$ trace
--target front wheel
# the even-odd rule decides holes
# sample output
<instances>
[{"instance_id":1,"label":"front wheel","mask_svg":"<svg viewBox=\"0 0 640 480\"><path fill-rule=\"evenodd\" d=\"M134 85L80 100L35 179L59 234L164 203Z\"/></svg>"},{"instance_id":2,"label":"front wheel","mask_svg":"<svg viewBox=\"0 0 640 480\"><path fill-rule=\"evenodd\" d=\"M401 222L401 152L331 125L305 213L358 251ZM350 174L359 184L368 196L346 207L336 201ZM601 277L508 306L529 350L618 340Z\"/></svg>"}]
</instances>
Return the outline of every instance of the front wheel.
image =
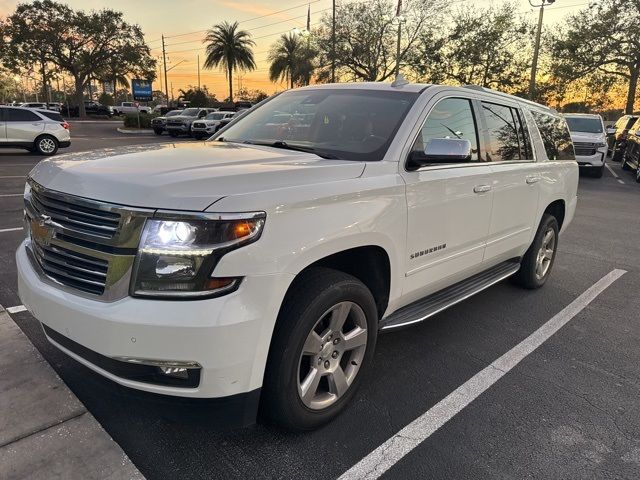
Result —
<instances>
[{"instance_id":1,"label":"front wheel","mask_svg":"<svg viewBox=\"0 0 640 480\"><path fill-rule=\"evenodd\" d=\"M636 182L639 183L640 183L640 160L636 169Z\"/></svg>"},{"instance_id":2,"label":"front wheel","mask_svg":"<svg viewBox=\"0 0 640 480\"><path fill-rule=\"evenodd\" d=\"M514 275L513 279L516 284L528 289L534 289L542 287L547 280L552 269L557 250L559 231L558 222L554 216L545 213L543 216L537 232L533 242L523 257L519 271Z\"/></svg>"},{"instance_id":3,"label":"front wheel","mask_svg":"<svg viewBox=\"0 0 640 480\"><path fill-rule=\"evenodd\" d=\"M334 419L346 406L355 393L363 372L371 362L377 336L377 309L372 295L368 288L357 279L345 273L325 268L312 268L296 280L286 297L274 331L264 383L261 410L262 416L287 429L298 431L311 430Z\"/></svg>"},{"instance_id":4,"label":"front wheel","mask_svg":"<svg viewBox=\"0 0 640 480\"><path fill-rule=\"evenodd\" d=\"M50 156L55 154L58 150L59 144L56 138L52 136L48 135L44 135L37 138L34 143L34 148L36 152L42 155Z\"/></svg>"}]
</instances>

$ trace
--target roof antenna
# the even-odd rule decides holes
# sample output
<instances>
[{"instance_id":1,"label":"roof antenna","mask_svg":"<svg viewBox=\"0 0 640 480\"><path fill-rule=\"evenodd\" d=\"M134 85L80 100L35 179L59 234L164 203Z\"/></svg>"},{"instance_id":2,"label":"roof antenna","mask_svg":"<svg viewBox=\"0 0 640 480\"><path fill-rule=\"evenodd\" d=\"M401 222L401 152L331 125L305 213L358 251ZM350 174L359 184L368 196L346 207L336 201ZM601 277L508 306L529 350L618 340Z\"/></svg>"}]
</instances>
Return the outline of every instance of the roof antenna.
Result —
<instances>
[{"instance_id":1,"label":"roof antenna","mask_svg":"<svg viewBox=\"0 0 640 480\"><path fill-rule=\"evenodd\" d=\"M391 87L398 88L396 87L401 87L410 83L400 72L396 77L394 81L392 82Z\"/></svg>"}]
</instances>

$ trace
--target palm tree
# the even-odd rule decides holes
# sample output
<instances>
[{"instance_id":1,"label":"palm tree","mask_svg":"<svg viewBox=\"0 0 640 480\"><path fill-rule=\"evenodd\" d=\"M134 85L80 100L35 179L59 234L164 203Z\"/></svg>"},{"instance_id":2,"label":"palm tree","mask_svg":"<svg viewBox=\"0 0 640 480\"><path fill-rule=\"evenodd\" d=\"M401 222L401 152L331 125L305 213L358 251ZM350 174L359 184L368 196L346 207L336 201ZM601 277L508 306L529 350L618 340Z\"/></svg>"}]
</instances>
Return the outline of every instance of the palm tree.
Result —
<instances>
[{"instance_id":1,"label":"palm tree","mask_svg":"<svg viewBox=\"0 0 640 480\"><path fill-rule=\"evenodd\" d=\"M247 70L254 70L256 66L252 50L255 44L248 32L243 30L238 30L238 21L231 24L225 21L212 27L208 32L203 42L206 44L206 57L203 67L207 69L218 67L225 70L229 83L229 99L233 102L233 74L234 70L246 71Z\"/></svg>"},{"instance_id":2,"label":"palm tree","mask_svg":"<svg viewBox=\"0 0 640 480\"><path fill-rule=\"evenodd\" d=\"M269 77L272 82L280 80L286 81L293 88L294 84L305 85L309 84L314 68L313 62L314 52L309 46L309 42L300 36L293 33L288 33L282 35L271 48L268 59L271 62L269 70Z\"/></svg>"}]
</instances>

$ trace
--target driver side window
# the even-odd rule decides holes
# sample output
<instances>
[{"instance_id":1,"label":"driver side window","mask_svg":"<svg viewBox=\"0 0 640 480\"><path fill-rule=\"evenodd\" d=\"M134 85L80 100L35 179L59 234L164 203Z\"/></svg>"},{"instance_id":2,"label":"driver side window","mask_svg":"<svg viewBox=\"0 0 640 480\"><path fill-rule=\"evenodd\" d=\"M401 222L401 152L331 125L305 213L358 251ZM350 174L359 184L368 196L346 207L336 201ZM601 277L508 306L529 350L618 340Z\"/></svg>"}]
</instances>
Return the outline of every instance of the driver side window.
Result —
<instances>
[{"instance_id":1,"label":"driver side window","mask_svg":"<svg viewBox=\"0 0 640 480\"><path fill-rule=\"evenodd\" d=\"M447 98L438 102L429 114L412 148L412 152L423 152L430 139L453 139L468 140L471 144L471 150L472 152L471 161L479 161L478 139L477 128L473 112L473 108L470 100L461 98Z\"/></svg>"}]
</instances>

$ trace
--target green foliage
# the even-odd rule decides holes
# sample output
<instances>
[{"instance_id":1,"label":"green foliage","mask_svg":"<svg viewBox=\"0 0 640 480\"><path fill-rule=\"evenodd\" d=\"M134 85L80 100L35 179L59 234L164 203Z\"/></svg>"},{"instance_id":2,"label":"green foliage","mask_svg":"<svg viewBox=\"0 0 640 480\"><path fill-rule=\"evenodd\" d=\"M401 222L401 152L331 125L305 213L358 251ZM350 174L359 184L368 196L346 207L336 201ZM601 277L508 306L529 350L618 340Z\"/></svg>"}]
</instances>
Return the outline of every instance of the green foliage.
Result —
<instances>
[{"instance_id":1,"label":"green foliage","mask_svg":"<svg viewBox=\"0 0 640 480\"><path fill-rule=\"evenodd\" d=\"M269 97L269 95L265 92L259 89L251 90L245 88L241 88L237 93L236 100L242 101L246 101L254 103L257 103ZM226 98L225 101L229 101Z\"/></svg>"},{"instance_id":2,"label":"green foliage","mask_svg":"<svg viewBox=\"0 0 640 480\"><path fill-rule=\"evenodd\" d=\"M287 33L281 35L271 48L268 57L270 63L269 72L269 78L273 83L279 80L286 81L292 89L296 85L300 86L309 84L315 68L314 63L314 58L316 54L309 41L301 36L294 33Z\"/></svg>"},{"instance_id":3,"label":"green foliage","mask_svg":"<svg viewBox=\"0 0 640 480\"><path fill-rule=\"evenodd\" d=\"M251 39L251 35L246 31L238 29L239 25L237 21L232 24L225 21L212 27L207 33L204 42L206 45L206 57L203 65L205 69L209 69L218 67L225 71L229 84L229 98L233 98L233 72L236 70L244 71L249 70L254 70L256 67L252 49L256 43Z\"/></svg>"},{"instance_id":4,"label":"green foliage","mask_svg":"<svg viewBox=\"0 0 640 480\"><path fill-rule=\"evenodd\" d=\"M151 120L158 115L146 114L140 114L139 117L140 123L140 127L138 127L138 115L135 113L129 113L124 116L124 127L129 128L140 128L147 129L151 128Z\"/></svg>"},{"instance_id":5,"label":"green foliage","mask_svg":"<svg viewBox=\"0 0 640 480\"><path fill-rule=\"evenodd\" d=\"M98 98L98 102L104 105L111 106L115 105L114 99L112 95L103 92Z\"/></svg>"},{"instance_id":6,"label":"green foliage","mask_svg":"<svg viewBox=\"0 0 640 480\"><path fill-rule=\"evenodd\" d=\"M65 5L51 0L37 0L32 2L19 4L15 12L6 19L3 25L3 36L10 41L5 42L4 55L4 63L14 68L27 67L35 62L55 65L57 69L70 75L74 78L76 103L80 105L81 115L84 115L83 91L91 78L107 78L116 79L127 74L140 74L152 79L155 71L155 61L151 56L140 27L125 23L123 13L108 9L88 12L76 11Z\"/></svg>"},{"instance_id":7,"label":"green foliage","mask_svg":"<svg viewBox=\"0 0 640 480\"><path fill-rule=\"evenodd\" d=\"M179 91L181 95L182 100L189 101L190 103L189 105L193 107L208 107L217 101L214 94L211 94L206 86L199 89L196 87L191 86L186 90L180 89Z\"/></svg>"},{"instance_id":8,"label":"green foliage","mask_svg":"<svg viewBox=\"0 0 640 480\"><path fill-rule=\"evenodd\" d=\"M567 18L562 29L556 34L554 40L552 72L557 81L573 82L598 72L608 76L621 77L628 82L627 100L625 111L632 114L640 72L640 0L599 0Z\"/></svg>"}]
</instances>

